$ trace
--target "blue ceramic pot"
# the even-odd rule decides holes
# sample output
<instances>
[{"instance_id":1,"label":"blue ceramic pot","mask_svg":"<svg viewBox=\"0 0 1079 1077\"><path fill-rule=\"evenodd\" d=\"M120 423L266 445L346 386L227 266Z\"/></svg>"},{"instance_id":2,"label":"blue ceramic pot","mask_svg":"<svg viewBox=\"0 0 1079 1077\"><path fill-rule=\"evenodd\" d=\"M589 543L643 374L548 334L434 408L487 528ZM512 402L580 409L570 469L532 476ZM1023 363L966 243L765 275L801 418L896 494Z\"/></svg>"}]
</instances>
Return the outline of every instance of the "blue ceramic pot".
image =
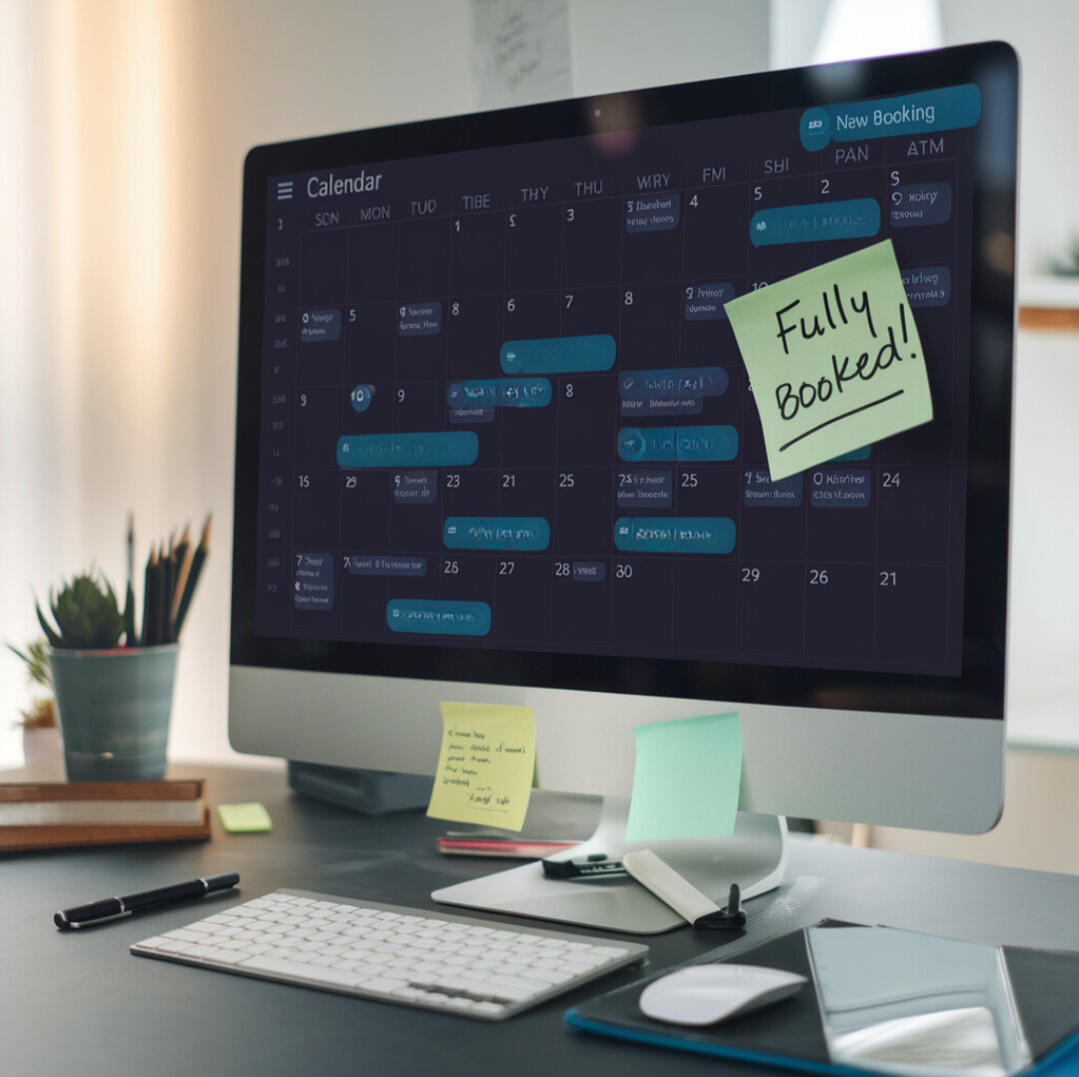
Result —
<instances>
[{"instance_id":1,"label":"blue ceramic pot","mask_svg":"<svg viewBox=\"0 0 1079 1077\"><path fill-rule=\"evenodd\" d=\"M53 649L50 659L68 781L154 780L164 778L168 735L178 649L176 643L153 647L91 651Z\"/></svg>"}]
</instances>

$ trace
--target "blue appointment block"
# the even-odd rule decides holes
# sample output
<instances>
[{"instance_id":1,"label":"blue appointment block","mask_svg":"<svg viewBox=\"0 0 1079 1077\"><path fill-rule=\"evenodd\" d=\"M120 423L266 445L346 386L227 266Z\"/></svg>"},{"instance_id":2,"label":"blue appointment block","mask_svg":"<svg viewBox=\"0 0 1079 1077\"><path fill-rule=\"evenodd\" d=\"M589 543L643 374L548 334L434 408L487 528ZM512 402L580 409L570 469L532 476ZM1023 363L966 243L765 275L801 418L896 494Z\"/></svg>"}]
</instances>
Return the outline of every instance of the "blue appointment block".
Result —
<instances>
[{"instance_id":1,"label":"blue appointment block","mask_svg":"<svg viewBox=\"0 0 1079 1077\"><path fill-rule=\"evenodd\" d=\"M447 393L448 404L451 408L460 410L480 408L511 407L525 408L544 407L550 404L552 397L552 383L546 378L506 378L502 379L485 379L451 383Z\"/></svg>"},{"instance_id":2,"label":"blue appointment block","mask_svg":"<svg viewBox=\"0 0 1079 1077\"><path fill-rule=\"evenodd\" d=\"M801 204L761 210L753 214L750 223L750 240L755 247L784 244L873 237L880 230L880 206L874 198L862 198L824 203Z\"/></svg>"},{"instance_id":3,"label":"blue appointment block","mask_svg":"<svg viewBox=\"0 0 1079 1077\"><path fill-rule=\"evenodd\" d=\"M615 521L614 540L617 550L628 553L664 553L725 555L733 551L735 543L735 524L727 517L704 518L682 517L621 517Z\"/></svg>"},{"instance_id":4,"label":"blue appointment block","mask_svg":"<svg viewBox=\"0 0 1079 1077\"><path fill-rule=\"evenodd\" d=\"M867 469L830 467L822 466L809 473L810 477L810 505L815 508L867 508L871 502L873 472Z\"/></svg>"},{"instance_id":5,"label":"blue appointment block","mask_svg":"<svg viewBox=\"0 0 1079 1077\"><path fill-rule=\"evenodd\" d=\"M491 608L486 602L427 599L392 599L387 603L386 618L390 631L405 633L486 636L491 630Z\"/></svg>"},{"instance_id":6,"label":"blue appointment block","mask_svg":"<svg viewBox=\"0 0 1079 1077\"><path fill-rule=\"evenodd\" d=\"M744 474L742 504L747 507L799 507L802 502L802 474L796 474L772 483L769 472L758 470L747 470Z\"/></svg>"},{"instance_id":7,"label":"blue appointment block","mask_svg":"<svg viewBox=\"0 0 1079 1077\"><path fill-rule=\"evenodd\" d=\"M550 539L550 526L544 518L536 517L447 517L443 529L443 543L446 549L469 550L493 550L540 551L548 547Z\"/></svg>"},{"instance_id":8,"label":"blue appointment block","mask_svg":"<svg viewBox=\"0 0 1079 1077\"><path fill-rule=\"evenodd\" d=\"M307 310L301 316L300 339L303 344L333 341L337 340L341 337L342 324L341 311L337 309Z\"/></svg>"},{"instance_id":9,"label":"blue appointment block","mask_svg":"<svg viewBox=\"0 0 1079 1077\"><path fill-rule=\"evenodd\" d=\"M614 338L608 334L505 341L500 350L500 366L506 374L534 374L541 375L607 371L614 365L616 346Z\"/></svg>"},{"instance_id":10,"label":"blue appointment block","mask_svg":"<svg viewBox=\"0 0 1079 1077\"><path fill-rule=\"evenodd\" d=\"M833 464L851 461L863 461L868 460L871 454L871 446L867 445L836 457L824 463L829 464Z\"/></svg>"},{"instance_id":11,"label":"blue appointment block","mask_svg":"<svg viewBox=\"0 0 1079 1077\"><path fill-rule=\"evenodd\" d=\"M738 451L738 432L732 425L704 426L624 428L618 432L617 449L620 459L629 462L660 461L729 461L736 458Z\"/></svg>"},{"instance_id":12,"label":"blue appointment block","mask_svg":"<svg viewBox=\"0 0 1079 1077\"><path fill-rule=\"evenodd\" d=\"M687 287L684 305L684 318L690 321L727 319L724 304L735 298L735 290L732 284L725 283L703 284Z\"/></svg>"},{"instance_id":13,"label":"blue appointment block","mask_svg":"<svg viewBox=\"0 0 1079 1077\"><path fill-rule=\"evenodd\" d=\"M336 453L337 465L343 469L378 467L421 467L468 466L477 460L479 444L477 435L471 431L436 432L364 435L346 435L338 439Z\"/></svg>"},{"instance_id":14,"label":"blue appointment block","mask_svg":"<svg viewBox=\"0 0 1079 1077\"><path fill-rule=\"evenodd\" d=\"M729 377L722 367L706 367L632 371L625 371L619 375L618 383L619 395L624 400L631 399L644 400L650 397L691 398L722 395L728 389Z\"/></svg>"},{"instance_id":15,"label":"blue appointment block","mask_svg":"<svg viewBox=\"0 0 1079 1077\"><path fill-rule=\"evenodd\" d=\"M421 577L427 574L427 557L404 555L387 555L356 554L344 556L345 566L351 575L399 576Z\"/></svg>"},{"instance_id":16,"label":"blue appointment block","mask_svg":"<svg viewBox=\"0 0 1079 1077\"><path fill-rule=\"evenodd\" d=\"M914 183L900 187L891 192L890 222L892 227L918 227L944 223L950 220L952 207L952 186L946 181Z\"/></svg>"},{"instance_id":17,"label":"blue appointment block","mask_svg":"<svg viewBox=\"0 0 1079 1077\"><path fill-rule=\"evenodd\" d=\"M315 611L331 611L334 606L334 579L333 556L329 553L303 553L298 556L298 563L295 569L293 602L296 610Z\"/></svg>"},{"instance_id":18,"label":"blue appointment block","mask_svg":"<svg viewBox=\"0 0 1079 1077\"><path fill-rule=\"evenodd\" d=\"M630 234L670 230L676 227L680 220L680 193L655 194L627 199L626 206L626 231Z\"/></svg>"},{"instance_id":19,"label":"blue appointment block","mask_svg":"<svg viewBox=\"0 0 1079 1077\"><path fill-rule=\"evenodd\" d=\"M403 337L436 335L442 331L442 301L405 303L398 309L398 334Z\"/></svg>"},{"instance_id":20,"label":"blue appointment block","mask_svg":"<svg viewBox=\"0 0 1079 1077\"><path fill-rule=\"evenodd\" d=\"M944 266L901 269L901 278L911 307L915 309L926 307L940 307L948 305L951 298L951 280L950 269Z\"/></svg>"}]
</instances>

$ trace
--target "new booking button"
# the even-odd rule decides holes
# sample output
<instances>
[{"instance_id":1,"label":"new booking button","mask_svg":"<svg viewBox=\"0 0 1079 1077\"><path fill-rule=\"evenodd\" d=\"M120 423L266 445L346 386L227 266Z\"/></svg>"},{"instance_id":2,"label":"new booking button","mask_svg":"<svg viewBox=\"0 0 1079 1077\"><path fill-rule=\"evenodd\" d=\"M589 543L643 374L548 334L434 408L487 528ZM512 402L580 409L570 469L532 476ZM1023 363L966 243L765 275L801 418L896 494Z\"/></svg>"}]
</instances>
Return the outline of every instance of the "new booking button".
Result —
<instances>
[{"instance_id":1,"label":"new booking button","mask_svg":"<svg viewBox=\"0 0 1079 1077\"><path fill-rule=\"evenodd\" d=\"M981 105L979 88L972 83L938 90L870 101L811 108L803 114L800 121L800 137L804 148L810 151L822 150L832 140L843 142L897 135L908 135L971 127L979 121Z\"/></svg>"}]
</instances>

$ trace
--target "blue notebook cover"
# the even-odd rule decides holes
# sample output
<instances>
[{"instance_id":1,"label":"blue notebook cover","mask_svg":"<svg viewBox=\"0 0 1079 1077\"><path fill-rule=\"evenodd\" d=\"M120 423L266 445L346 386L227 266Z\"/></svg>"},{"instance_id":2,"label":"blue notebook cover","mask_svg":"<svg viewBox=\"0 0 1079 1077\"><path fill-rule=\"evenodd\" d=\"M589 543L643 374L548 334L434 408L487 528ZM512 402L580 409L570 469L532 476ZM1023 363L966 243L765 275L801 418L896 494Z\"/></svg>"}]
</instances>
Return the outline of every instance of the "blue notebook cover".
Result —
<instances>
[{"instance_id":1,"label":"blue notebook cover","mask_svg":"<svg viewBox=\"0 0 1079 1077\"><path fill-rule=\"evenodd\" d=\"M776 1004L714 1026L691 1028L655 1021L642 1014L637 1003L642 990L650 983L673 970L667 969L635 984L615 990L568 1011L564 1017L571 1027L590 1033L636 1043L809 1073L865 1077L878 1071L834 1060L822 1012L822 992L836 990L834 981L826 987L821 968L821 928L841 927L864 931L883 930L826 924L814 929L796 931L736 957L737 963L784 969L807 977L810 982L799 994ZM1018 1072L1045 1077L1079 1074L1079 954L1006 947L979 947L902 932L909 939L912 952L921 942L934 942L972 952L985 951L1001 971L1016 1028L1030 1061ZM871 960L862 966L871 993L874 985ZM920 974L925 964L914 958L910 966ZM852 1009L849 998L838 1010L847 1016ZM816 941L817 977L814 973L812 933ZM940 995L960 999L964 997L954 991ZM860 937L848 934L847 946Z\"/></svg>"}]
</instances>

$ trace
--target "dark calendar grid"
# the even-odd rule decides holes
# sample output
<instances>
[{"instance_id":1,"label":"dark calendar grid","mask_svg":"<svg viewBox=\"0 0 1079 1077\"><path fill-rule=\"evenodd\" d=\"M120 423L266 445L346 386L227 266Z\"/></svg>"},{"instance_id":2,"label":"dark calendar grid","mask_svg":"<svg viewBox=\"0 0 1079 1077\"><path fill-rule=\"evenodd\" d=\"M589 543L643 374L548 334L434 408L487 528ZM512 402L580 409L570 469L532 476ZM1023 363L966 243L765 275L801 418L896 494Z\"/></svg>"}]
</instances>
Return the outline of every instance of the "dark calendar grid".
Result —
<instances>
[{"instance_id":1,"label":"dark calendar grid","mask_svg":"<svg viewBox=\"0 0 1079 1077\"><path fill-rule=\"evenodd\" d=\"M958 134L944 153L927 160L901 158L906 139L882 139L871 165L829 169L818 155L802 154L814 167L769 178L750 175L703 186L673 182L658 193L679 198L680 222L670 230L631 234L625 227L626 202L650 195L628 190L640 171L627 162L602 196L549 197L544 201L465 211L440 196L438 212L418 218L401 217L361 224L314 218L328 204L270 206L267 277L269 437L263 437L263 508L276 501L279 512L266 514L260 544L260 588L274 584L282 634L346 639L686 657L850 668L940 670L958 660L948 641L958 623L965 429L966 340L959 325L967 267L956 256L969 223ZM937 418L931 426L881 442L864 458L835 466L868 471L868 507L820 508L809 505L812 474L802 476L800 507L744 506L746 475L767 474L759 422L728 322L685 319L686 289L722 281L742 293L889 235L904 267L947 267L953 293L947 305L914 311L927 353ZM614 336L617 356L612 371L551 374L551 404L531 409L498 407L490 423L456 424L448 421L447 389L455 381L503 378L498 351L505 340L600 334ZM340 469L334 455L338 435L474 429L480 440L480 458L471 466L438 468L436 500L425 504L396 504L393 483L408 468ZM755 248L750 241L749 218L759 208L866 197L879 199L883 226L874 239ZM730 386L693 416L620 417L617 377L628 371L718 367L729 373ZM622 517L730 517L737 539L727 554L619 553L612 540L614 521ZM732 461L624 463L615 452L619 428L735 426L740 448ZM491 630L482 638L389 633L385 605L393 597L487 602L492 610ZM447 550L441 527L447 516L540 517L550 522L551 545L539 552ZM943 181L951 184L954 205L948 222L924 228L889 228L887 205L897 184ZM299 608L290 595L297 558L312 553L332 555L334 595L330 610ZM671 502L662 508L620 507L615 496L621 474L640 470L672 473ZM426 558L426 573L418 577L353 576L343 567L346 556L391 554ZM441 331L429 336L399 335L401 308L420 302L441 304ZM302 344L298 330L305 311L340 310L341 339ZM376 387L368 411L356 413L348 395L357 384ZM571 565L602 562L603 582L575 580Z\"/></svg>"}]
</instances>

